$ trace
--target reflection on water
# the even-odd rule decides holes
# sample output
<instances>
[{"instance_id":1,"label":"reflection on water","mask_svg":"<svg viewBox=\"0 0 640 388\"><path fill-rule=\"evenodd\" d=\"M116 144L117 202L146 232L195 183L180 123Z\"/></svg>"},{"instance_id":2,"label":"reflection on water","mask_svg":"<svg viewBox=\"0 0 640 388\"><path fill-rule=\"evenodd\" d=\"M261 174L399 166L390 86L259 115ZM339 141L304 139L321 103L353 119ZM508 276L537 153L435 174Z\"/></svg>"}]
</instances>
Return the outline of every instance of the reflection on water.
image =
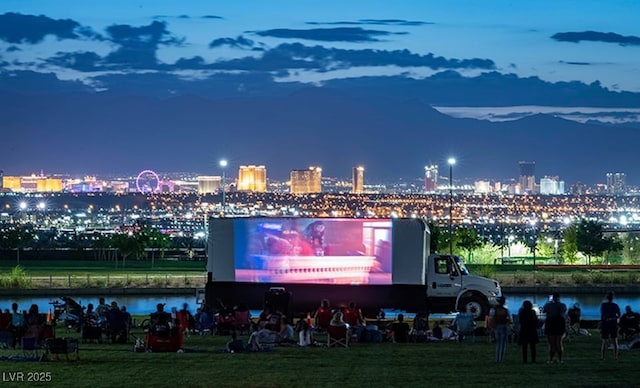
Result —
<instances>
[{"instance_id":1,"label":"reflection on water","mask_svg":"<svg viewBox=\"0 0 640 388\"><path fill-rule=\"evenodd\" d=\"M605 298L605 293L600 295L596 294L576 295L560 295L560 301L566 304L568 309L576 302L580 304L581 309L582 319L589 320L600 320L600 305ZM507 306L511 313L516 313L521 306L524 300L529 300L533 303L541 307L549 301L549 295L505 295L507 302ZM634 311L640 310L640 298L636 295L618 295L613 300L619 305L622 312L627 305L631 306Z\"/></svg>"},{"instance_id":2,"label":"reflection on water","mask_svg":"<svg viewBox=\"0 0 640 388\"><path fill-rule=\"evenodd\" d=\"M194 295L190 295L166 296L116 296L112 295L105 297L107 305L112 301L116 301L120 306L125 305L130 313L139 315L148 314L155 311L157 303L166 303L165 309L169 312L173 306L180 310L186 302L190 311L194 312L196 308L196 299ZM582 311L582 319L595 320L599 319L599 307L605 296L603 292L602 295L593 294L583 295L561 295L561 302L565 303L569 309L576 301L580 304ZM37 304L41 312L46 312L53 309L51 302L61 300L56 297L24 297L12 298L0 297L0 306L2 310L11 308L11 303L17 302L20 309L28 310L30 304ZM548 301L549 295L513 295L506 295L507 306L513 314L517 312L525 299L541 307ZM629 304L635 312L640 310L640 296L632 295L618 295L614 300L622 310ZM79 296L73 298L83 306L92 303L97 306L100 296ZM387 317L393 319L402 311L390 309L386 309ZM257 316L260 311L251 311L252 316ZM408 319L414 315L404 313ZM434 319L442 315L433 315Z\"/></svg>"},{"instance_id":3,"label":"reflection on water","mask_svg":"<svg viewBox=\"0 0 640 388\"><path fill-rule=\"evenodd\" d=\"M173 306L180 310L185 302L189 305L189 310L193 312L196 308L196 300L194 295L190 294L181 296L135 296L130 295L122 296L114 296L116 295L105 296L106 303L109 304L113 301L117 301L119 306L124 305L130 313L139 315L148 314L155 311L157 303L166 303L165 309L169 312ZM3 297L0 301L0 309L11 308L11 303L16 302L19 304L19 309L28 310L31 304L36 304L41 312L46 312L53 309L52 302L56 301L61 302L57 297L23 297L8 299ZM87 306L91 302L94 306L98 305L100 296L78 296L72 298L83 306Z\"/></svg>"}]
</instances>

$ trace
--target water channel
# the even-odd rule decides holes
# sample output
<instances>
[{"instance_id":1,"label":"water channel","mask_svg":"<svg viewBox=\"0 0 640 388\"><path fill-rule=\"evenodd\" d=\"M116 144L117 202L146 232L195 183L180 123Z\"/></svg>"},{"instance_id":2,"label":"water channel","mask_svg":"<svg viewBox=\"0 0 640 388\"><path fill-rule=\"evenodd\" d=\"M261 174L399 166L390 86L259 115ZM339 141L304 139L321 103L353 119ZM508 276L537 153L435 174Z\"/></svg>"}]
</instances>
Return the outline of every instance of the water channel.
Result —
<instances>
[{"instance_id":1,"label":"water channel","mask_svg":"<svg viewBox=\"0 0 640 388\"><path fill-rule=\"evenodd\" d=\"M190 311L194 312L197 306L196 296L192 294L184 295L162 295L158 296L138 295L110 295L105 298L108 304L114 299L120 306L125 305L130 313L143 315L155 311L157 303L165 303L169 312L173 306L180 310L183 304L187 303ZM566 304L568 308L577 302L581 305L583 319L590 320L599 320L599 307L604 298L604 294L587 294L573 295L561 295L561 301ZM10 309L13 302L17 302L20 309L28 310L30 304L37 304L41 312L46 312L53 308L52 301L60 301L57 295L49 297L18 297L14 298L0 297L0 307L3 311L5 308ZM511 294L507 296L507 306L512 313L516 313L524 300L529 300L541 307L548 301L549 295ZM640 295L623 294L615 297L615 301L623 311L626 305L630 305L634 311L640 311ZM96 307L100 296L83 296L73 297L79 303L84 306L92 302ZM394 318L402 311L390 309L386 309L388 318ZM252 316L257 316L260 311L252 311ZM412 318L412 314L404 313L406 317Z\"/></svg>"}]
</instances>

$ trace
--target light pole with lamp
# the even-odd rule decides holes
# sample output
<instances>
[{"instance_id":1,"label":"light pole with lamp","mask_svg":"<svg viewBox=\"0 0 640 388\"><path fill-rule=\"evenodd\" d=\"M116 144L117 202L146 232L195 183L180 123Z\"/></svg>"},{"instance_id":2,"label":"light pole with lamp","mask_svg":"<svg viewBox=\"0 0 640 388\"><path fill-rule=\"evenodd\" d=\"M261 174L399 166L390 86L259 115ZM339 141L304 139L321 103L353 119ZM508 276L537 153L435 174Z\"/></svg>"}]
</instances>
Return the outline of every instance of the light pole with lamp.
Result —
<instances>
[{"instance_id":1,"label":"light pole with lamp","mask_svg":"<svg viewBox=\"0 0 640 388\"><path fill-rule=\"evenodd\" d=\"M225 174L228 163L226 159L222 159L221 161L220 159L219 165L222 169L221 194L222 192L222 216L224 217L226 212L226 208L225 187L225 183L226 179Z\"/></svg>"},{"instance_id":2,"label":"light pole with lamp","mask_svg":"<svg viewBox=\"0 0 640 388\"><path fill-rule=\"evenodd\" d=\"M456 162L455 158L450 157L448 160L449 168L449 197L450 201L449 206L449 247L450 255L453 255L453 230L452 219L453 197L453 167Z\"/></svg>"}]
</instances>

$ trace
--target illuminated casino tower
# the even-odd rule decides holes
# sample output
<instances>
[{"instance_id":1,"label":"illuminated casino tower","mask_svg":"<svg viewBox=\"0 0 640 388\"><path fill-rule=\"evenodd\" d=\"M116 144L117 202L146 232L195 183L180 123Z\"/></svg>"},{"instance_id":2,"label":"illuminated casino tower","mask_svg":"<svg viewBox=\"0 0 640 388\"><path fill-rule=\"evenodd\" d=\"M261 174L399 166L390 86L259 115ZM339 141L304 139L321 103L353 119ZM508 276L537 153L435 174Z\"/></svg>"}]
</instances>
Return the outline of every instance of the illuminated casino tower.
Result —
<instances>
[{"instance_id":1,"label":"illuminated casino tower","mask_svg":"<svg viewBox=\"0 0 640 388\"><path fill-rule=\"evenodd\" d=\"M266 172L266 167L263 165L255 166L257 165L239 166L238 185L238 191L266 192L267 183Z\"/></svg>"},{"instance_id":2,"label":"illuminated casino tower","mask_svg":"<svg viewBox=\"0 0 640 388\"><path fill-rule=\"evenodd\" d=\"M222 184L222 180L221 176L198 176L198 194L209 194L217 192L221 188Z\"/></svg>"},{"instance_id":3,"label":"illuminated casino tower","mask_svg":"<svg viewBox=\"0 0 640 388\"><path fill-rule=\"evenodd\" d=\"M305 170L292 170L290 176L290 181L291 193L295 194L318 193L322 191L321 179L322 177L322 169L319 167L314 167L312 166Z\"/></svg>"},{"instance_id":4,"label":"illuminated casino tower","mask_svg":"<svg viewBox=\"0 0 640 388\"><path fill-rule=\"evenodd\" d=\"M426 192L434 192L437 190L438 172L438 165L429 165L425 167L424 190Z\"/></svg>"},{"instance_id":5,"label":"illuminated casino tower","mask_svg":"<svg viewBox=\"0 0 640 388\"><path fill-rule=\"evenodd\" d=\"M352 193L356 194L360 194L364 192L364 168L363 166L353 167L352 178Z\"/></svg>"}]
</instances>

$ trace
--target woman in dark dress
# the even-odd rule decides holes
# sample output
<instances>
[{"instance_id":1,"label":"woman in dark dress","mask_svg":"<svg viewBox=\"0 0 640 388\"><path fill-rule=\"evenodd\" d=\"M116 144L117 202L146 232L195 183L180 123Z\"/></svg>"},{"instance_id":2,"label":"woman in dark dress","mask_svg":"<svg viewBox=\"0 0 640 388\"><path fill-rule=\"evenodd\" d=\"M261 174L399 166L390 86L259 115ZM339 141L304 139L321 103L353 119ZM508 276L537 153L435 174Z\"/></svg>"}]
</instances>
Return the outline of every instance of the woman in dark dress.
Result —
<instances>
[{"instance_id":1,"label":"woman in dark dress","mask_svg":"<svg viewBox=\"0 0 640 388\"><path fill-rule=\"evenodd\" d=\"M549 359L546 363L551 363L556 362L563 363L564 348L563 347L563 339L566 332L567 310L566 305L560 301L560 295L555 291L552 295L551 300L543 307L543 311L546 315L545 328L545 333L548 339L549 345ZM557 360L553 360L555 355L557 355Z\"/></svg>"},{"instance_id":2,"label":"woman in dark dress","mask_svg":"<svg viewBox=\"0 0 640 388\"><path fill-rule=\"evenodd\" d=\"M530 348L531 356L531 362L536 363L536 345L539 341L538 334L538 327L539 323L537 315L533 309L533 305L531 301L525 299L518 313L518 317L520 326L520 330L518 334L518 342L522 347L522 355L523 363L527 363L528 347Z\"/></svg>"}]
</instances>

